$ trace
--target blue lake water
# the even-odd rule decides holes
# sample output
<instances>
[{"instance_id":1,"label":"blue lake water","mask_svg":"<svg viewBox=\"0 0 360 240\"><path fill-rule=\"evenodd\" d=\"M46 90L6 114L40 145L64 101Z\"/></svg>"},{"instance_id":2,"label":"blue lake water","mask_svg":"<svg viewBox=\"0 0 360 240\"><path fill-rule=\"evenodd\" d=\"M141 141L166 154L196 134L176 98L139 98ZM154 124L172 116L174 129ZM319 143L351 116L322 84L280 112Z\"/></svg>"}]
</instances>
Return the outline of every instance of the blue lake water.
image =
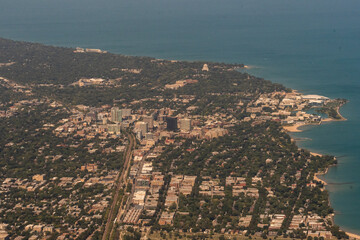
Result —
<instances>
[{"instance_id":1,"label":"blue lake water","mask_svg":"<svg viewBox=\"0 0 360 240\"><path fill-rule=\"evenodd\" d=\"M307 141L299 141L298 146L317 152L338 155L339 165L330 169L324 179L330 183L349 183L342 185L329 185L331 202L336 212L335 221L344 229L360 233L360 123L360 0L302 0L250 0L119 0L30 0L0 0L0 36L17 40L30 41L62 46L99 48L113 52L131 55L151 56L159 58L187 60L205 60L244 63L251 66L250 73L307 93L321 94L333 98L346 98L351 101L340 110L349 121L327 123L321 126L306 127L302 133L292 134L296 138L307 138Z\"/></svg>"}]
</instances>

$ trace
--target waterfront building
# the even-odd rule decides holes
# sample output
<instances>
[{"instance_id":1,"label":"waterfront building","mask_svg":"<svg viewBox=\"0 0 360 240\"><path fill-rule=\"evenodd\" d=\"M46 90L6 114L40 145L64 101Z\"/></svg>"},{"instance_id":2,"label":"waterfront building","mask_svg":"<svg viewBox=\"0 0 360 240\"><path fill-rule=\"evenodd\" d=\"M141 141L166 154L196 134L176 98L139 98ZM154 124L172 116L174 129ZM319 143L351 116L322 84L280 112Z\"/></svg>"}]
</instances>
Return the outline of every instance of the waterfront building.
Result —
<instances>
[{"instance_id":1,"label":"waterfront building","mask_svg":"<svg viewBox=\"0 0 360 240\"><path fill-rule=\"evenodd\" d=\"M204 64L202 70L203 71L209 71L209 69L208 64Z\"/></svg>"}]
</instances>

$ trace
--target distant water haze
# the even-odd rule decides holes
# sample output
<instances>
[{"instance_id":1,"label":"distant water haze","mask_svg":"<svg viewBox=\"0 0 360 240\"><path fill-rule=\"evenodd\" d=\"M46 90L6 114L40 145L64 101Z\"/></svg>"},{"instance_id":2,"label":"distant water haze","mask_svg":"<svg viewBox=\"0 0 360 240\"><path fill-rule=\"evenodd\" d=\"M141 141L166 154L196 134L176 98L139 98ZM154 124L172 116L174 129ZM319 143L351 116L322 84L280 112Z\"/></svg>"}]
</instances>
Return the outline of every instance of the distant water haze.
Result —
<instances>
[{"instance_id":1,"label":"distant water haze","mask_svg":"<svg viewBox=\"0 0 360 240\"><path fill-rule=\"evenodd\" d=\"M327 153L340 156L338 166L332 168L324 178L330 183L348 183L329 185L331 203L336 212L335 222L345 229L360 233L360 111L360 0L319 0L315 1L281 0L140 0L0 0L0 37L22 40L62 46L99 48L116 53L131 55L152 56L158 58L189 60L204 60L242 63L253 66L248 72L299 90L305 93L321 94L333 98L346 98L351 101L340 110L349 121L328 123L314 127L306 127L304 132L292 135L296 138L309 139L297 142L302 147L321 153Z\"/></svg>"}]
</instances>

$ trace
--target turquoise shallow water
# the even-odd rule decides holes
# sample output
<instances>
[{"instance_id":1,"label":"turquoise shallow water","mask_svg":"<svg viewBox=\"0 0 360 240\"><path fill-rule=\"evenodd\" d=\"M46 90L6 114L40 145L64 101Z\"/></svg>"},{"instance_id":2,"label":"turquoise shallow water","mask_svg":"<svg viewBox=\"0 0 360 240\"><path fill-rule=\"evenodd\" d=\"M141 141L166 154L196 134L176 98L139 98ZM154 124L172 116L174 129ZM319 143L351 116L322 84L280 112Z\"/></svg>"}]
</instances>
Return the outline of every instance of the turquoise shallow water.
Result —
<instances>
[{"instance_id":1,"label":"turquoise shallow water","mask_svg":"<svg viewBox=\"0 0 360 240\"><path fill-rule=\"evenodd\" d=\"M106 0L102 1L92 0L0 0L0 36L13 39L31 41L62 46L102 48L113 52L131 55L145 55L159 58L193 60L207 60L244 63L253 67L249 72L307 93L321 94L332 98L339 97L346 98L351 101L340 110L349 121L343 122L328 123L318 127L306 127L304 132L295 134L294 137L307 140L298 142L299 146L321 153L327 153L339 156L339 165L332 168L324 178L330 183L329 187L331 202L336 211L335 222L345 229L360 233L360 145L360 93L360 2L356 0L319 0L315 1L279 0L225 0Z\"/></svg>"}]
</instances>

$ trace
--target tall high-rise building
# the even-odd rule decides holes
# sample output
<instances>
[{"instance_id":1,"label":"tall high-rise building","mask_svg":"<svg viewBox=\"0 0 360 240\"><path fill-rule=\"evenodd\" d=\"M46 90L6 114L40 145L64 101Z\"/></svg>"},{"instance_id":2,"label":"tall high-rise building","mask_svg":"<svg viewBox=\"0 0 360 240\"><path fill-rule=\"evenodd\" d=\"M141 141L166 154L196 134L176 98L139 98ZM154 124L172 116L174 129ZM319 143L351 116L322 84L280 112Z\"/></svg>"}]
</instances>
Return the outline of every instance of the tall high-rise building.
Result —
<instances>
[{"instance_id":1,"label":"tall high-rise building","mask_svg":"<svg viewBox=\"0 0 360 240\"><path fill-rule=\"evenodd\" d=\"M179 120L180 126L180 130L188 132L191 131L191 119L181 119Z\"/></svg>"},{"instance_id":2,"label":"tall high-rise building","mask_svg":"<svg viewBox=\"0 0 360 240\"><path fill-rule=\"evenodd\" d=\"M167 126L167 130L170 131L176 131L177 129L177 118L172 117L168 117L166 118Z\"/></svg>"},{"instance_id":3,"label":"tall high-rise building","mask_svg":"<svg viewBox=\"0 0 360 240\"><path fill-rule=\"evenodd\" d=\"M148 131L148 123L144 122L137 122L135 125L135 129L139 130L140 132L141 130L142 136L146 136L145 135Z\"/></svg>"},{"instance_id":4,"label":"tall high-rise building","mask_svg":"<svg viewBox=\"0 0 360 240\"><path fill-rule=\"evenodd\" d=\"M144 122L148 123L148 125L149 129L153 129L154 125L154 119L152 115L150 116L144 116L143 119Z\"/></svg>"},{"instance_id":5,"label":"tall high-rise building","mask_svg":"<svg viewBox=\"0 0 360 240\"><path fill-rule=\"evenodd\" d=\"M111 110L111 121L114 122L121 122L122 120L122 111L117 107L113 107Z\"/></svg>"}]
</instances>

